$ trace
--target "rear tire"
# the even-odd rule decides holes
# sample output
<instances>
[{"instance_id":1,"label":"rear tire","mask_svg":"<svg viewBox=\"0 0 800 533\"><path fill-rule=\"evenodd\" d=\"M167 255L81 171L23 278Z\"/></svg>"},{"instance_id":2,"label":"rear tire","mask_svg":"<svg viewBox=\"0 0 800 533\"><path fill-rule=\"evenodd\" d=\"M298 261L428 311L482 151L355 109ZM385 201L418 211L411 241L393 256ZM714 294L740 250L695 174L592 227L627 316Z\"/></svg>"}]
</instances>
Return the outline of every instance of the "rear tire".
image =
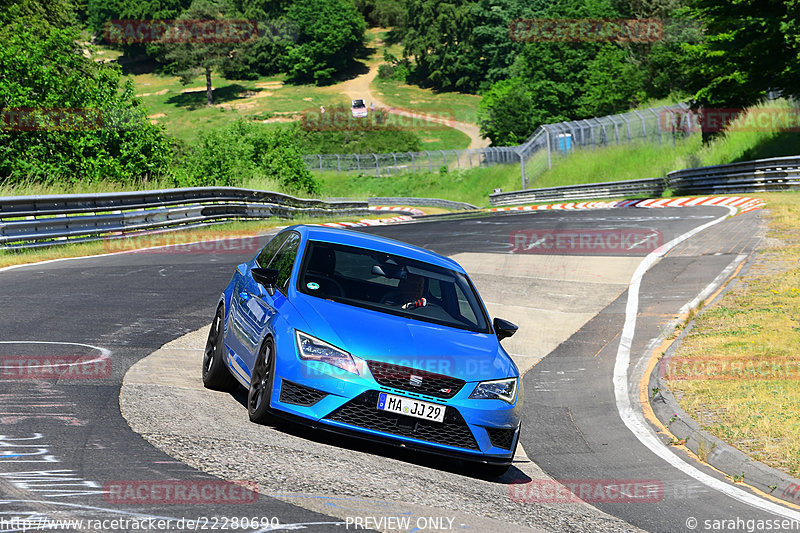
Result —
<instances>
[{"instance_id":1,"label":"rear tire","mask_svg":"<svg viewBox=\"0 0 800 533\"><path fill-rule=\"evenodd\" d=\"M205 349L203 362L202 375L204 387L214 390L229 392L235 389L238 384L227 368L224 361L224 305L220 304L218 307L211 325Z\"/></svg>"},{"instance_id":2,"label":"rear tire","mask_svg":"<svg viewBox=\"0 0 800 533\"><path fill-rule=\"evenodd\" d=\"M249 419L253 422L262 424L267 422L270 418L270 400L272 393L274 380L275 358L274 342L269 337L263 344L255 364L251 377L247 403Z\"/></svg>"}]
</instances>

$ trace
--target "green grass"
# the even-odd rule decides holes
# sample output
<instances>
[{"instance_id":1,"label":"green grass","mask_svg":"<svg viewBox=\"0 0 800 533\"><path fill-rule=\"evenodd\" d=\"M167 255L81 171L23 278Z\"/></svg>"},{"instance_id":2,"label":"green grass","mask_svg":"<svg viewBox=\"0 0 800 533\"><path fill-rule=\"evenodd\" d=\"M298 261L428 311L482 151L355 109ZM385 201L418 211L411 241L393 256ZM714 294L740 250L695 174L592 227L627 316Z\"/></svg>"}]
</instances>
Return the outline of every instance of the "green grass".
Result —
<instances>
[{"instance_id":1,"label":"green grass","mask_svg":"<svg viewBox=\"0 0 800 533\"><path fill-rule=\"evenodd\" d=\"M796 359L800 346L800 328L796 322L800 312L800 232L800 192L787 192L756 195L766 200L769 234L774 240L770 248L762 250L741 280L714 306L701 313L674 356L700 370L710 363L716 368L730 368L735 363L746 369L750 365L759 370L744 377L697 372L689 378L670 380L670 388L677 393L680 405L707 430L758 460L796 476L800 473L800 425L796 416L800 408L800 368Z\"/></svg>"},{"instance_id":2,"label":"green grass","mask_svg":"<svg viewBox=\"0 0 800 533\"><path fill-rule=\"evenodd\" d=\"M363 199L372 196L405 196L439 198L467 202L480 207L488 205L488 196L495 187L511 190L519 189L519 165L498 165L496 166L462 170L452 170L446 173L407 173L398 175L377 177L373 175L365 174L326 172L321 174L315 173L321 183L323 196L332 197L346 197Z\"/></svg>"},{"instance_id":3,"label":"green grass","mask_svg":"<svg viewBox=\"0 0 800 533\"><path fill-rule=\"evenodd\" d=\"M388 105L412 111L429 114L466 123L477 123L477 111L481 96L454 92L445 92L437 93L430 89L425 89L394 80L385 80L376 78L371 87L374 92L382 101Z\"/></svg>"}]
</instances>

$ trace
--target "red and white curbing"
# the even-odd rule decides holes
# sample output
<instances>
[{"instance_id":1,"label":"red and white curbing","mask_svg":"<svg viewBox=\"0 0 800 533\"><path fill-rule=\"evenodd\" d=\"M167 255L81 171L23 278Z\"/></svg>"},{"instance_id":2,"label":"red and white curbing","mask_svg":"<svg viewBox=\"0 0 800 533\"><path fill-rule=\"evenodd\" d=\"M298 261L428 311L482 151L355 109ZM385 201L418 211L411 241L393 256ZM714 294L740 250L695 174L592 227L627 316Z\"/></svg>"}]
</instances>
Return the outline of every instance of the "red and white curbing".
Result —
<instances>
[{"instance_id":1,"label":"red and white curbing","mask_svg":"<svg viewBox=\"0 0 800 533\"><path fill-rule=\"evenodd\" d=\"M368 209L371 211L390 211L401 212L415 216L421 216L427 214L423 211L412 207L388 206L373 206Z\"/></svg>"},{"instance_id":2,"label":"red and white curbing","mask_svg":"<svg viewBox=\"0 0 800 533\"><path fill-rule=\"evenodd\" d=\"M390 206L373 206L368 209L374 212L388 211L405 213L404 214L389 218L381 219L363 219L358 222L333 222L317 224L321 226L341 228L373 226L399 223L411 221L413 217L409 215L417 216L426 215L423 211L413 208Z\"/></svg>"},{"instance_id":3,"label":"red and white curbing","mask_svg":"<svg viewBox=\"0 0 800 533\"><path fill-rule=\"evenodd\" d=\"M549 204L491 208L483 211L491 212L520 211L557 210L576 210L630 208L656 208L679 207L712 206L728 206L737 208L737 215L763 208L767 202L757 198L732 196L712 196L710 197L692 197L670 198L642 199L611 201L593 201L589 202ZM412 216L403 215L395 217L375 220L365 219L358 222L334 222L318 224L322 226L344 228L383 225L407 222L414 220ZM398 211L406 213L411 213L415 216L424 215L423 211L417 209L391 206L377 206L370 207L370 211Z\"/></svg>"},{"instance_id":4,"label":"red and white curbing","mask_svg":"<svg viewBox=\"0 0 800 533\"><path fill-rule=\"evenodd\" d=\"M411 221L414 218L410 216L398 216L384 219L364 219L358 222L336 222L322 223L317 225L323 226L340 228L357 227L374 226L392 224Z\"/></svg>"},{"instance_id":5,"label":"red and white curbing","mask_svg":"<svg viewBox=\"0 0 800 533\"><path fill-rule=\"evenodd\" d=\"M635 207L640 208L688 207L699 206L725 206L738 207L737 215L754 210L763 208L766 204L764 200L756 198L732 196L715 196L711 197L693 197L671 198L625 200L605 202L599 201L590 202L532 205L512 207L501 207L488 209L492 212L511 211L562 210L602 209Z\"/></svg>"}]
</instances>

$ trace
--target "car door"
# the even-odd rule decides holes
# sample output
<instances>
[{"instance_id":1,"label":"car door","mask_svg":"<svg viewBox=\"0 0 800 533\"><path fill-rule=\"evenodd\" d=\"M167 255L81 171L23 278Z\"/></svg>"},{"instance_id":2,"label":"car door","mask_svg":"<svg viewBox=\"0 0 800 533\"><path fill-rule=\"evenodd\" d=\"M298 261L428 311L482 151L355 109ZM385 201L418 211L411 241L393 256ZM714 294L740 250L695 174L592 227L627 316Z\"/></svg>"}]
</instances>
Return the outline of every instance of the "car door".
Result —
<instances>
[{"instance_id":1,"label":"car door","mask_svg":"<svg viewBox=\"0 0 800 533\"><path fill-rule=\"evenodd\" d=\"M288 232L287 237L278 251L270 261L266 264L259 263L262 268L270 268L278 271L278 275L274 290L272 294L265 290L249 276L244 291L248 295L243 305L243 318L242 344L246 346L244 352L245 364L248 370L248 380L263 339L284 306L288 304L286 296L293 267L297 257L301 238L298 232Z\"/></svg>"},{"instance_id":2,"label":"car door","mask_svg":"<svg viewBox=\"0 0 800 533\"><path fill-rule=\"evenodd\" d=\"M225 342L230 354L229 364L241 376L248 380L250 375L250 366L245 363L253 358L250 352L257 339L253 337L257 332L255 325L262 319L259 317L260 311L254 312L257 307L252 300L252 295L260 293L261 289L252 278L249 270L254 266L265 266L269 264L288 238L289 232L276 234L253 261L238 265L231 298L228 326L225 333Z\"/></svg>"}]
</instances>

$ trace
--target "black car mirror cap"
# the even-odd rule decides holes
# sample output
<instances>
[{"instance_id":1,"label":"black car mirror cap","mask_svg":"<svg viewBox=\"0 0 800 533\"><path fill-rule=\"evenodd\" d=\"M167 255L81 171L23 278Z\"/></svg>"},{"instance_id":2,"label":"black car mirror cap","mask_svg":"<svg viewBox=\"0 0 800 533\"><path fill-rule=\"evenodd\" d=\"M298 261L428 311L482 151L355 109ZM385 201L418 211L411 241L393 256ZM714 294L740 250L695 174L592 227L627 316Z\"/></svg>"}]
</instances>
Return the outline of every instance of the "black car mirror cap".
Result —
<instances>
[{"instance_id":1,"label":"black car mirror cap","mask_svg":"<svg viewBox=\"0 0 800 533\"><path fill-rule=\"evenodd\" d=\"M265 288L270 295L274 294L274 290L279 274L278 270L267 268L251 268L251 274L254 280Z\"/></svg>"},{"instance_id":2,"label":"black car mirror cap","mask_svg":"<svg viewBox=\"0 0 800 533\"><path fill-rule=\"evenodd\" d=\"M505 338L513 336L518 330L518 326L506 320L499 318L493 318L493 328L498 339L498 340L502 340Z\"/></svg>"}]
</instances>

